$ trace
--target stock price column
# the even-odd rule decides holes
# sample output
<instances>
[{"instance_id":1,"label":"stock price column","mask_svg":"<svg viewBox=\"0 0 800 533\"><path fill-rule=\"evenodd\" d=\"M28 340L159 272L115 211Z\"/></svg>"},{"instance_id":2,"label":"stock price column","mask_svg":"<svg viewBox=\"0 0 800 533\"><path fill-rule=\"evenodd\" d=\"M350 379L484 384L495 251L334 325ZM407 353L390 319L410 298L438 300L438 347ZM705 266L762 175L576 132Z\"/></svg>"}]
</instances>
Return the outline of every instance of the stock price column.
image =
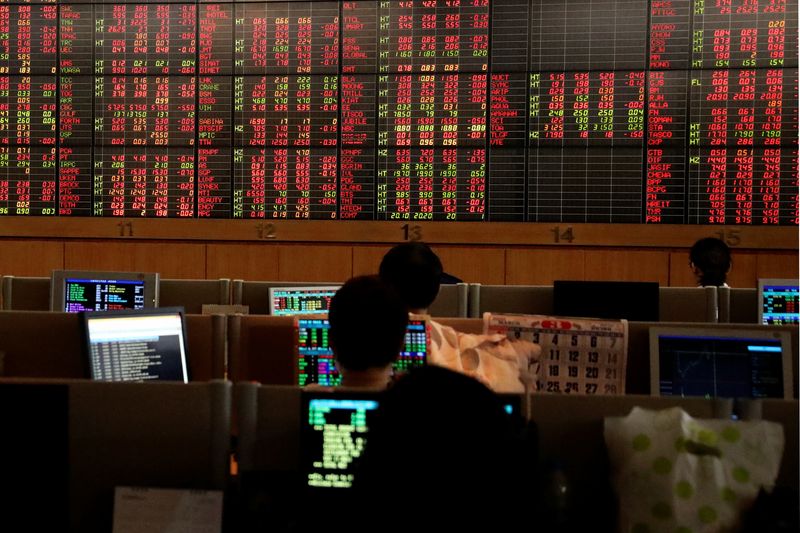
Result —
<instances>
[{"instance_id":1,"label":"stock price column","mask_svg":"<svg viewBox=\"0 0 800 533\"><path fill-rule=\"evenodd\" d=\"M93 164L93 115L94 71L93 58L94 36L94 6L90 4L65 4L60 6L59 29L59 123L58 184L59 192L58 215L63 216L92 216L93 196L92 168Z\"/></svg>"},{"instance_id":2,"label":"stock price column","mask_svg":"<svg viewBox=\"0 0 800 533\"><path fill-rule=\"evenodd\" d=\"M232 142L233 70L233 42L234 4L213 4L200 2L198 6L198 26L197 43L198 49L197 108L197 217L202 218L231 218L232 175Z\"/></svg>"},{"instance_id":3,"label":"stock price column","mask_svg":"<svg viewBox=\"0 0 800 533\"><path fill-rule=\"evenodd\" d=\"M755 2L740 0L712 3L694 0L693 9L689 142L689 223L774 225L798 223L798 180L797 3L779 1Z\"/></svg>"},{"instance_id":4,"label":"stock price column","mask_svg":"<svg viewBox=\"0 0 800 533\"><path fill-rule=\"evenodd\" d=\"M407 220L483 220L485 216L487 167L486 142L488 75L488 0L406 0L379 2L378 153L378 219Z\"/></svg>"},{"instance_id":5,"label":"stock price column","mask_svg":"<svg viewBox=\"0 0 800 533\"><path fill-rule=\"evenodd\" d=\"M57 198L56 181L56 93L56 62L58 14L56 5L7 5L0 5L0 215L56 215Z\"/></svg>"},{"instance_id":6,"label":"stock price column","mask_svg":"<svg viewBox=\"0 0 800 533\"><path fill-rule=\"evenodd\" d=\"M642 159L645 119L645 57L647 29L646 3L630 0L620 0L613 3L593 0L577 3L543 0L531 4L531 40L529 98L528 221L562 221L639 223L642 215Z\"/></svg>"},{"instance_id":7,"label":"stock price column","mask_svg":"<svg viewBox=\"0 0 800 533\"><path fill-rule=\"evenodd\" d=\"M95 5L94 71L94 134L92 214L100 216L193 217L195 213L195 132L196 6L184 4L119 4L115 5Z\"/></svg>"},{"instance_id":8,"label":"stock price column","mask_svg":"<svg viewBox=\"0 0 800 533\"><path fill-rule=\"evenodd\" d=\"M234 181L233 218L271 218L280 219L337 218L338 131L339 109L339 5L335 2L271 2L264 4L236 4L235 8L234 147Z\"/></svg>"},{"instance_id":9,"label":"stock price column","mask_svg":"<svg viewBox=\"0 0 800 533\"><path fill-rule=\"evenodd\" d=\"M526 221L526 152L527 80L529 37L529 21L528 0L494 0L491 4L492 12L491 33L491 69L489 93L490 102L489 137L489 218L495 221Z\"/></svg>"},{"instance_id":10,"label":"stock price column","mask_svg":"<svg viewBox=\"0 0 800 533\"><path fill-rule=\"evenodd\" d=\"M688 109L687 88L691 48L689 44L691 7L689 0L667 0L651 3L650 24L650 49L648 79L646 168L644 223L684 223L686 215L686 173L687 113Z\"/></svg>"},{"instance_id":11,"label":"stock price column","mask_svg":"<svg viewBox=\"0 0 800 533\"><path fill-rule=\"evenodd\" d=\"M376 81L378 50L378 2L371 0L361 1L345 1L342 5L342 28L341 105L340 192L339 197L340 219L374 219L376 215L375 183L376 167Z\"/></svg>"}]
</instances>

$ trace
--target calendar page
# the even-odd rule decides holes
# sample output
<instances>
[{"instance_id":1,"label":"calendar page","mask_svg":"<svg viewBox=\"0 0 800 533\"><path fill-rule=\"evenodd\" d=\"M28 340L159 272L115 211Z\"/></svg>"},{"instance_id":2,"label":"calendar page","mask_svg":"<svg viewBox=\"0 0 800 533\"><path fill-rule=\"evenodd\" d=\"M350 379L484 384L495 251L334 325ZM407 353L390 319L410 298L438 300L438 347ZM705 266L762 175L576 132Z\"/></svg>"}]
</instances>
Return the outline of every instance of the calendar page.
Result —
<instances>
[{"instance_id":1,"label":"calendar page","mask_svg":"<svg viewBox=\"0 0 800 533\"><path fill-rule=\"evenodd\" d=\"M628 324L626 320L599 320L556 317L537 315L512 315L484 313L484 332L489 333L502 333L513 339L526 339L542 347L538 380L538 391L543 392L597 395L625 395Z\"/></svg>"}]
</instances>

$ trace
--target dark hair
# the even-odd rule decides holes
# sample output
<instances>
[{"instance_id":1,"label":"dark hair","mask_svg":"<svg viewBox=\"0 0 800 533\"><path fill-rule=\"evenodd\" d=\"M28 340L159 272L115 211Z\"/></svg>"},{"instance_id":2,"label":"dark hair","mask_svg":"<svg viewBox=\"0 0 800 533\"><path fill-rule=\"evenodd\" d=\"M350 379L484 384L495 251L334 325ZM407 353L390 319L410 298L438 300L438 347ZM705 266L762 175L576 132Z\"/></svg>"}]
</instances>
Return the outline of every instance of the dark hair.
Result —
<instances>
[{"instance_id":1,"label":"dark hair","mask_svg":"<svg viewBox=\"0 0 800 533\"><path fill-rule=\"evenodd\" d=\"M445 368L432 365L412 370L384 392L370 430L362 457L358 460L353 487L365 513L366 524L388 523L392 531L406 531L415 524L424 523L426 530L445 526L448 530L478 531L477 526L503 531L506 521L515 519L516 513L524 505L514 506L514 499L524 491L508 489L518 484L517 478L530 482L523 464L525 460L514 423L497 395L477 380ZM399 512L385 517L386 502L403 507Z\"/></svg>"},{"instance_id":2,"label":"dark hair","mask_svg":"<svg viewBox=\"0 0 800 533\"><path fill-rule=\"evenodd\" d=\"M720 286L725 285L727 274L731 267L731 256L729 247L721 240L717 238L710 237L698 240L692 247L690 251L690 261L700 272L700 284L703 286Z\"/></svg>"},{"instance_id":3,"label":"dark hair","mask_svg":"<svg viewBox=\"0 0 800 533\"><path fill-rule=\"evenodd\" d=\"M404 299L410 309L423 309L429 307L438 295L443 268L438 256L425 244L417 242L408 242L396 246L387 252L380 263L379 274L381 279L396 289Z\"/></svg>"},{"instance_id":4,"label":"dark hair","mask_svg":"<svg viewBox=\"0 0 800 533\"><path fill-rule=\"evenodd\" d=\"M347 281L333 296L329 307L330 341L337 361L343 369L360 370L383 367L391 363L398 357L406 331L408 320L408 309L395 290L383 282L376 276L360 276Z\"/></svg>"}]
</instances>

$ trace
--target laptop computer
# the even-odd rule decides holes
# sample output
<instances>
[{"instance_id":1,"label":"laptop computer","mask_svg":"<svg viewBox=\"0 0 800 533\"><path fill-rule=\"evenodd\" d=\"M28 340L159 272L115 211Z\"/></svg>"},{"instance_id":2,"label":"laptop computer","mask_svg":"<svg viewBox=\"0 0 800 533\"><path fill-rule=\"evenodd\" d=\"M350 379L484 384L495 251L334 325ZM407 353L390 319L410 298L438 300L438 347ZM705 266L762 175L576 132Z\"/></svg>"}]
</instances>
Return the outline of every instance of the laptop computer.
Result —
<instances>
[{"instance_id":1,"label":"laptop computer","mask_svg":"<svg viewBox=\"0 0 800 533\"><path fill-rule=\"evenodd\" d=\"M791 340L789 332L765 329L651 327L650 332L650 360L651 394L655 396L689 396L737 398L778 398L791 399L793 395L791 352Z\"/></svg>"},{"instance_id":2,"label":"laptop computer","mask_svg":"<svg viewBox=\"0 0 800 533\"><path fill-rule=\"evenodd\" d=\"M86 342L86 353L91 379L105 381L141 381L162 380L188 382L189 378L183 308L162 308L153 310L134 310L99 312L85 312L82 317Z\"/></svg>"}]
</instances>

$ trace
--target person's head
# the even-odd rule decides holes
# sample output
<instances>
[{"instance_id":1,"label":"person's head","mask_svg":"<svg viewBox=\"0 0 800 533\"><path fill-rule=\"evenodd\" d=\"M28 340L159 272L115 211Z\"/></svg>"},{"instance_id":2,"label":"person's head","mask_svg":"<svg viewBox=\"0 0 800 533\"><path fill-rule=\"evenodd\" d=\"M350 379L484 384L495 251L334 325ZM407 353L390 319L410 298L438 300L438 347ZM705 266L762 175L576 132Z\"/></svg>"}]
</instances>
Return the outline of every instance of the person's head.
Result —
<instances>
[{"instance_id":1,"label":"person's head","mask_svg":"<svg viewBox=\"0 0 800 533\"><path fill-rule=\"evenodd\" d=\"M505 411L500 397L477 380L445 368L432 365L414 369L396 381L383 395L371 424L363 454L358 460L354 483L357 496L365 501L364 510L378 514L385 513L386 503L399 504L413 498L413 505L403 507L402 516L391 516L391 530L403 531L423 518L432 530L442 526L454 530L480 525L496 530L510 519L515 495L496 487L513 487L515 477L526 479L517 426Z\"/></svg>"},{"instance_id":2,"label":"person's head","mask_svg":"<svg viewBox=\"0 0 800 533\"><path fill-rule=\"evenodd\" d=\"M438 294L443 270L442 263L438 257L427 245L417 242L408 242L393 247L383 258L379 268L380 278L399 292L412 312L421 312L427 309L433 302Z\"/></svg>"},{"instance_id":3,"label":"person's head","mask_svg":"<svg viewBox=\"0 0 800 533\"><path fill-rule=\"evenodd\" d=\"M705 286L721 286L725 284L727 275L731 268L731 256L729 247L720 239L711 237L698 240L692 247L690 251L690 267L697 278L700 285Z\"/></svg>"},{"instance_id":4,"label":"person's head","mask_svg":"<svg viewBox=\"0 0 800 533\"><path fill-rule=\"evenodd\" d=\"M350 373L390 370L392 364L398 356L402 346L408 322L408 309L395 290L383 282L376 276L361 276L350 279L337 291L331 300L329 310L330 336L329 340L339 368L345 380Z\"/></svg>"}]
</instances>

